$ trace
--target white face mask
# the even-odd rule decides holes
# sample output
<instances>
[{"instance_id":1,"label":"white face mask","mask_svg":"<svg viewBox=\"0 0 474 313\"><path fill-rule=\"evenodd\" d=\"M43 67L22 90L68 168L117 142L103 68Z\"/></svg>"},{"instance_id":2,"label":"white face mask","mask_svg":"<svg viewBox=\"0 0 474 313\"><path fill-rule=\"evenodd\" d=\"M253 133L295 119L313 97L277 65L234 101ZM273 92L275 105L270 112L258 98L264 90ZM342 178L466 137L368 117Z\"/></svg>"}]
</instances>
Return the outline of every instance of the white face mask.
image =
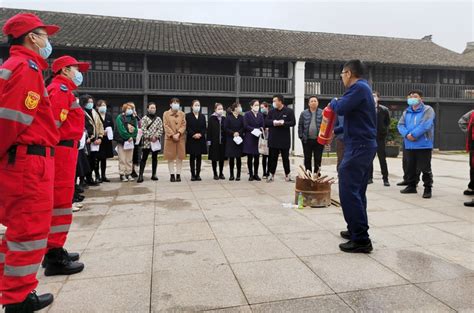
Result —
<instances>
[{"instance_id":1,"label":"white face mask","mask_svg":"<svg viewBox=\"0 0 474 313\"><path fill-rule=\"evenodd\" d=\"M260 107L256 105L257 106L253 106L252 109L252 111L256 113L259 112Z\"/></svg>"},{"instance_id":2,"label":"white face mask","mask_svg":"<svg viewBox=\"0 0 474 313\"><path fill-rule=\"evenodd\" d=\"M273 108L277 108L277 106L276 102L273 102L272 104Z\"/></svg>"},{"instance_id":3,"label":"white face mask","mask_svg":"<svg viewBox=\"0 0 474 313\"><path fill-rule=\"evenodd\" d=\"M194 113L199 113L200 111L200 106L198 105L194 105L196 106L192 106L194 107L192 108Z\"/></svg>"},{"instance_id":4,"label":"white face mask","mask_svg":"<svg viewBox=\"0 0 474 313\"><path fill-rule=\"evenodd\" d=\"M242 108L241 107L237 107L235 110L236 113L241 113L242 112Z\"/></svg>"},{"instance_id":5,"label":"white face mask","mask_svg":"<svg viewBox=\"0 0 474 313\"><path fill-rule=\"evenodd\" d=\"M224 111L222 109L218 109L217 111L216 109L216 113L221 116L222 116Z\"/></svg>"},{"instance_id":6,"label":"white face mask","mask_svg":"<svg viewBox=\"0 0 474 313\"><path fill-rule=\"evenodd\" d=\"M176 111L180 109L180 104L175 102L171 105L172 110L175 110Z\"/></svg>"}]
</instances>

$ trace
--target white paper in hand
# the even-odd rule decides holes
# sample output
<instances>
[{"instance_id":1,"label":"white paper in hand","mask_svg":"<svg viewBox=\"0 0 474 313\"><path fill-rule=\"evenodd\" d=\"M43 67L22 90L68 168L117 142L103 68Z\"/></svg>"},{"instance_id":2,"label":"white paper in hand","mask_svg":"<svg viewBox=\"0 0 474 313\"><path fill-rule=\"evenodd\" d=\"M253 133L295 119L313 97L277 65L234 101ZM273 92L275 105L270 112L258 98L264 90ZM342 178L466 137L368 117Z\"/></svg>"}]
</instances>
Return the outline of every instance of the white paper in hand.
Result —
<instances>
[{"instance_id":1,"label":"white paper in hand","mask_svg":"<svg viewBox=\"0 0 474 313\"><path fill-rule=\"evenodd\" d=\"M151 142L151 149L153 152L160 151L161 149L161 144L159 140L158 140L154 142Z\"/></svg>"},{"instance_id":2,"label":"white paper in hand","mask_svg":"<svg viewBox=\"0 0 474 313\"><path fill-rule=\"evenodd\" d=\"M108 126L110 127L106 127L105 132L106 130L107 137L109 140L113 140L114 136L113 137L113 132L112 127Z\"/></svg>"},{"instance_id":3,"label":"white paper in hand","mask_svg":"<svg viewBox=\"0 0 474 313\"><path fill-rule=\"evenodd\" d=\"M237 136L233 138L233 141L238 145L240 145L243 141L242 137L238 136Z\"/></svg>"},{"instance_id":4,"label":"white paper in hand","mask_svg":"<svg viewBox=\"0 0 474 313\"><path fill-rule=\"evenodd\" d=\"M90 148L91 148L91 152L98 152L100 148L100 145L97 145L93 143L91 143Z\"/></svg>"},{"instance_id":5,"label":"white paper in hand","mask_svg":"<svg viewBox=\"0 0 474 313\"><path fill-rule=\"evenodd\" d=\"M252 134L256 137L259 137L262 133L262 131L261 130L256 128L257 129L255 129L250 133Z\"/></svg>"},{"instance_id":6,"label":"white paper in hand","mask_svg":"<svg viewBox=\"0 0 474 313\"><path fill-rule=\"evenodd\" d=\"M134 142L132 141L126 141L123 146L123 149L126 150L130 150L134 149Z\"/></svg>"}]
</instances>

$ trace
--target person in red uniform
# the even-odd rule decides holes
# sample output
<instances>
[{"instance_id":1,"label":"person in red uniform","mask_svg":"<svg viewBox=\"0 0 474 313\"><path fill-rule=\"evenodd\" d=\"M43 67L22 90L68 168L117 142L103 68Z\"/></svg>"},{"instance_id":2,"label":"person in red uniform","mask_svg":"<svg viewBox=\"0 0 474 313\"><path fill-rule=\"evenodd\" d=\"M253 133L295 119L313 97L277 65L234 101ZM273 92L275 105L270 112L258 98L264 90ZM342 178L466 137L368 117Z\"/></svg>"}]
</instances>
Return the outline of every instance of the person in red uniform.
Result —
<instances>
[{"instance_id":1,"label":"person in red uniform","mask_svg":"<svg viewBox=\"0 0 474 313\"><path fill-rule=\"evenodd\" d=\"M63 248L72 220L72 202L74 194L76 165L78 156L78 145L83 133L85 121L84 111L77 102L73 92L82 84L83 78L82 74L89 69L89 64L81 62L70 56L62 56L54 61L52 65L53 78L51 83L47 88L56 125L59 130L60 140L55 149L55 167L53 207L52 220L47 246L48 251L45 256L43 263L45 270L45 276L62 275L68 275L81 272L84 267L83 263L77 262L80 254L74 253L69 253Z\"/></svg>"},{"instance_id":2,"label":"person in red uniform","mask_svg":"<svg viewBox=\"0 0 474 313\"><path fill-rule=\"evenodd\" d=\"M31 14L18 14L7 20L3 27L3 33L7 36L10 47L10 56L0 68L0 133L2 137L0 143L0 222L7 227L0 246L0 301L7 313L18 312L31 312L39 310L53 303L53 296L49 294L37 295L34 291L38 283L36 274L46 250L48 234L50 229L53 201L54 157L54 148L59 140L59 133L55 123L42 73L48 66L46 60L53 51L48 38L59 30L58 26L44 24L38 16Z\"/></svg>"}]
</instances>

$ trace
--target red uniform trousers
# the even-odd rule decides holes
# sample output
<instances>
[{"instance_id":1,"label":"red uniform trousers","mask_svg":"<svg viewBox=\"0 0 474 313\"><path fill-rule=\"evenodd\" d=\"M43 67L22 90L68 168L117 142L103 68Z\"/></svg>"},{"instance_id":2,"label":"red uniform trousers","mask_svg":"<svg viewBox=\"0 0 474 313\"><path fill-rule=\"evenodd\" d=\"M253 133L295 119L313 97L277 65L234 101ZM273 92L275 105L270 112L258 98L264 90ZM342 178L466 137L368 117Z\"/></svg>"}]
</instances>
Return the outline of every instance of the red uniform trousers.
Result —
<instances>
[{"instance_id":1,"label":"red uniform trousers","mask_svg":"<svg viewBox=\"0 0 474 313\"><path fill-rule=\"evenodd\" d=\"M74 194L76 167L78 155L77 142L69 141L73 147L62 145L62 141L56 148L55 153L55 171L54 186L53 207L50 232L48 238L47 246L48 250L55 248L62 248L65 244L72 221L72 203Z\"/></svg>"},{"instance_id":2,"label":"red uniform trousers","mask_svg":"<svg viewBox=\"0 0 474 313\"><path fill-rule=\"evenodd\" d=\"M42 148L46 151L45 156L31 154L28 147L24 145L18 145L14 163L9 161L9 153L0 159L0 222L6 226L6 232L1 242L0 249L0 283L1 303L5 304L22 302L31 291L35 289L38 283L36 276L39 267L46 250L47 240L51 222L51 209L53 201L54 163L52 148Z\"/></svg>"}]
</instances>

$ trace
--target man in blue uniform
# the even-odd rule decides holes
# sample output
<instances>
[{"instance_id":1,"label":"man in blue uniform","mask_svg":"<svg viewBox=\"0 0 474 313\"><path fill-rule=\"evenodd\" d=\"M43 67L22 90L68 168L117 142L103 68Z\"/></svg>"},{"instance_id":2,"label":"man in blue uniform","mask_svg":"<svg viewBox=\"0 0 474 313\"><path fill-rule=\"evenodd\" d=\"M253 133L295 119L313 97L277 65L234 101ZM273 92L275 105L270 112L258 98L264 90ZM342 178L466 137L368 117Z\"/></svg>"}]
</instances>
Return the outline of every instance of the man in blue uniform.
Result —
<instances>
[{"instance_id":1,"label":"man in blue uniform","mask_svg":"<svg viewBox=\"0 0 474 313\"><path fill-rule=\"evenodd\" d=\"M339 192L340 200L348 230L341 232L341 237L350 241L339 245L340 249L345 252L368 253L373 249L368 233L367 202L366 193L369 176L370 168L376 153L376 110L371 88L367 81L363 79L365 68L364 64L359 60L350 60L344 66L340 75L347 90L341 98L332 100L329 105L338 115L344 116L344 155L338 171L339 179Z\"/></svg>"}]
</instances>

